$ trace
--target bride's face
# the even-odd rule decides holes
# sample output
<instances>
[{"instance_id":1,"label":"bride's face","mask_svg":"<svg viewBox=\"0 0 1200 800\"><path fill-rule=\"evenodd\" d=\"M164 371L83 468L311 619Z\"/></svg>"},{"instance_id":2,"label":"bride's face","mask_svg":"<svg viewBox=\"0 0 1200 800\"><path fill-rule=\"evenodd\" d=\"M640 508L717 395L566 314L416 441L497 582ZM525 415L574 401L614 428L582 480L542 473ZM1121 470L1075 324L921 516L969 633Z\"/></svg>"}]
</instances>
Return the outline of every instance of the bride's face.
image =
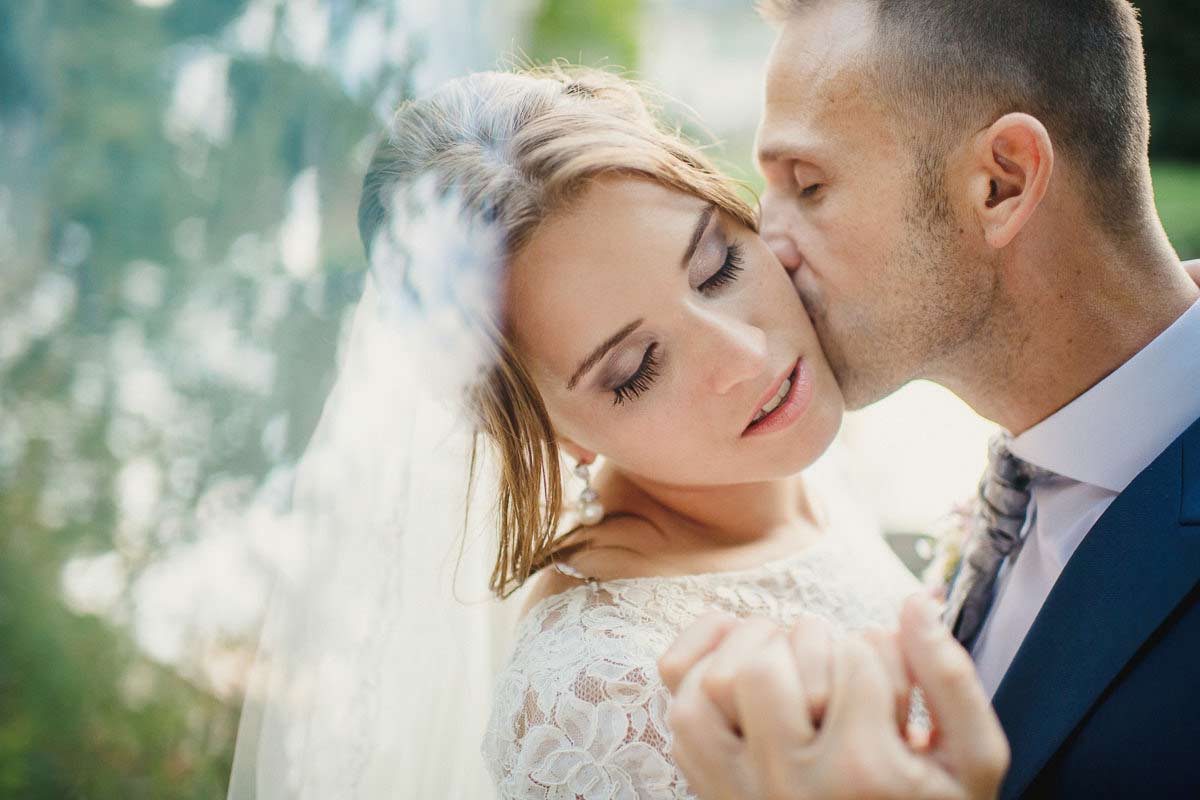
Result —
<instances>
[{"instance_id":1,"label":"bride's face","mask_svg":"<svg viewBox=\"0 0 1200 800\"><path fill-rule=\"evenodd\" d=\"M597 181L567 210L545 221L509 267L507 298L508 328L541 393L554 426L570 452L602 454L612 465L644 479L673 486L720 485L775 479L799 472L825 450L840 425L844 402L797 292L779 261L755 233L702 200L644 179L611 176ZM764 406L773 411L757 421Z\"/></svg>"}]
</instances>

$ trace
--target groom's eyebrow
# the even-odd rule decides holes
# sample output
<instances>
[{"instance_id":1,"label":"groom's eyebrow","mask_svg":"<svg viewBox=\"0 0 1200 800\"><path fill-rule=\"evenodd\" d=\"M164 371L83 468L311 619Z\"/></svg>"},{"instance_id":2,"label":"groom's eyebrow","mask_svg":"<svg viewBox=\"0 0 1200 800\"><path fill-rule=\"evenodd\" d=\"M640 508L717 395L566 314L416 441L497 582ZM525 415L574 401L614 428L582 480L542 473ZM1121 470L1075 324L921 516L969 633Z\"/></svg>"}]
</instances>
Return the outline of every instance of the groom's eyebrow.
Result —
<instances>
[{"instance_id":1,"label":"groom's eyebrow","mask_svg":"<svg viewBox=\"0 0 1200 800\"><path fill-rule=\"evenodd\" d=\"M761 165L790 160L813 161L816 148L810 142L800 141L791 141L784 139L780 139L762 143L757 147L756 156L757 162Z\"/></svg>"},{"instance_id":2,"label":"groom's eyebrow","mask_svg":"<svg viewBox=\"0 0 1200 800\"><path fill-rule=\"evenodd\" d=\"M598 347L583 360L567 383L567 391L573 391L581 378L601 360L608 352L619 344L643 324L644 319L638 319L623 328ZM699 214L681 261L681 269L687 269L716 210L715 204L710 203Z\"/></svg>"}]
</instances>

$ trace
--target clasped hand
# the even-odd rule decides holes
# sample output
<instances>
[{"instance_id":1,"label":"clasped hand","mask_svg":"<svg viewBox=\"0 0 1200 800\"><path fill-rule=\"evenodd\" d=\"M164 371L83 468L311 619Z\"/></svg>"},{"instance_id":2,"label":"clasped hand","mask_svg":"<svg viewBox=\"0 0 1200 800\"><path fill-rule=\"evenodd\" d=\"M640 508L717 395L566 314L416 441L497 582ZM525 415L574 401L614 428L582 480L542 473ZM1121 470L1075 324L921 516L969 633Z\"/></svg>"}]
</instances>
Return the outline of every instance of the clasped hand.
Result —
<instances>
[{"instance_id":1,"label":"clasped hand","mask_svg":"<svg viewBox=\"0 0 1200 800\"><path fill-rule=\"evenodd\" d=\"M667 719L674 736L672 754L694 793L705 800L794 800L800 798L929 798L962 800L995 797L1009 761L1009 747L967 653L945 630L930 599L918 594L905 603L898 632L871 631L861 635L836 636L826 622L816 617L803 618L789 631L763 619L738 620L730 615L707 615L685 631L659 661L660 674L675 697ZM912 687L918 686L931 715L931 730L909 725Z\"/></svg>"}]
</instances>

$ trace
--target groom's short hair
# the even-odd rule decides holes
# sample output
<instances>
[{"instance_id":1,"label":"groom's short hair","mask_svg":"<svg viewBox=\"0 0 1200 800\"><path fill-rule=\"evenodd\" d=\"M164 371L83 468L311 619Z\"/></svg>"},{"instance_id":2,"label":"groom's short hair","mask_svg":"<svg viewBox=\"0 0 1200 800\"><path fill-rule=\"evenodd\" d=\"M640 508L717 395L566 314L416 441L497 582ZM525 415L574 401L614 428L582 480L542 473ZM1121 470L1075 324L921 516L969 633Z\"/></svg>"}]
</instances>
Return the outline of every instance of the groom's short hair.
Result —
<instances>
[{"instance_id":1,"label":"groom's short hair","mask_svg":"<svg viewBox=\"0 0 1200 800\"><path fill-rule=\"evenodd\" d=\"M1047 126L1056 148L1074 163L1084 180L1099 221L1117 235L1135 235L1143 220L1136 207L1146 208L1150 192L1146 167L1149 135L1144 58L1137 12L1128 0L760 0L759 9L771 21L784 21L793 13L827 2L863 2L875 12L878 75L886 101L907 121L927 123L921 158L927 167L943 163L947 149L974 128L1015 110L1031 114Z\"/></svg>"}]
</instances>

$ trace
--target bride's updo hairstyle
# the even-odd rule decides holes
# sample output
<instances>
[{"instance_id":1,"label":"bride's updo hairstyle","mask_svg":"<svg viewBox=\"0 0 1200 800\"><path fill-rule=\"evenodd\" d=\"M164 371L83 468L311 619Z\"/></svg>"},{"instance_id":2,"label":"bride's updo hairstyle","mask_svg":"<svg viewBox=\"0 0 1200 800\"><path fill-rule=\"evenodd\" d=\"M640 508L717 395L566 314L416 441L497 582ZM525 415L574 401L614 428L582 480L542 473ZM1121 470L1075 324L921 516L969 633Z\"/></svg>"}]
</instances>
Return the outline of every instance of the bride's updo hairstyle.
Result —
<instances>
[{"instance_id":1,"label":"bride's updo hairstyle","mask_svg":"<svg viewBox=\"0 0 1200 800\"><path fill-rule=\"evenodd\" d=\"M365 175L359 211L359 232L368 250L389 214L389 198L431 176L441 189L460 198L472 220L496 227L504 258L509 261L528 243L543 220L566 209L598 176L623 175L646 178L712 203L750 229L758 230L754 211L739 195L737 183L719 173L692 143L657 119L643 87L605 71L556 65L524 71L478 73L447 83L430 97L401 104ZM489 328L489 351L495 355L483 378L469 390L469 405L476 427L496 448L499 469L498 554L489 585L493 592L505 598L552 560L561 541L559 526L563 510L563 470L554 428L532 379L507 333L504 319L496 319ZM476 480L479 435L471 452L468 492Z\"/></svg>"}]
</instances>

